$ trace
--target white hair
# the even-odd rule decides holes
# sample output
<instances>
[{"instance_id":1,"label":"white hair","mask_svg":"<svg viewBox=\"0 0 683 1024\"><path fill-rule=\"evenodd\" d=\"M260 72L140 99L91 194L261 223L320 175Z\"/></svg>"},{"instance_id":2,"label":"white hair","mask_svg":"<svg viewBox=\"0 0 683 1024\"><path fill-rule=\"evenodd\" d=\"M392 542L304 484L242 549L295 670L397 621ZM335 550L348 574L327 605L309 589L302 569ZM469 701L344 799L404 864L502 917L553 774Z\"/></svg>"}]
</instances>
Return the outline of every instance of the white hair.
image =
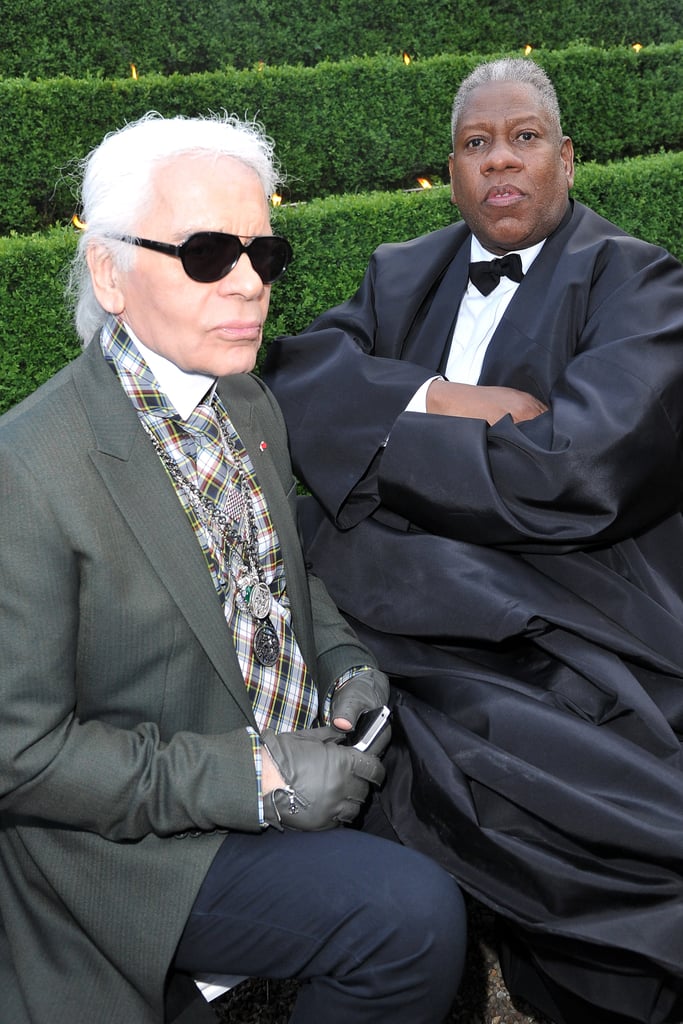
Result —
<instances>
[{"instance_id":1,"label":"white hair","mask_svg":"<svg viewBox=\"0 0 683 1024\"><path fill-rule=\"evenodd\" d=\"M562 136L560 109L555 89L547 73L534 61L523 58L504 58L478 65L462 82L456 94L452 109L451 132L454 139L463 109L471 93L480 86L493 82L507 82L532 86L537 92L541 106L549 116L558 136Z\"/></svg>"},{"instance_id":2,"label":"white hair","mask_svg":"<svg viewBox=\"0 0 683 1024\"><path fill-rule=\"evenodd\" d=\"M108 317L95 295L86 259L87 249L96 242L107 246L116 265L123 270L130 269L135 258L135 248L115 240L112 236L135 234L140 214L150 198L154 172L161 164L182 155L190 154L233 157L255 171L268 201L281 180L275 160L272 142L256 122L246 122L226 113L190 118L180 116L165 118L156 112L149 112L139 119L108 135L82 162L81 211L82 231L70 275L69 290L75 309L76 329L85 346Z\"/></svg>"}]
</instances>

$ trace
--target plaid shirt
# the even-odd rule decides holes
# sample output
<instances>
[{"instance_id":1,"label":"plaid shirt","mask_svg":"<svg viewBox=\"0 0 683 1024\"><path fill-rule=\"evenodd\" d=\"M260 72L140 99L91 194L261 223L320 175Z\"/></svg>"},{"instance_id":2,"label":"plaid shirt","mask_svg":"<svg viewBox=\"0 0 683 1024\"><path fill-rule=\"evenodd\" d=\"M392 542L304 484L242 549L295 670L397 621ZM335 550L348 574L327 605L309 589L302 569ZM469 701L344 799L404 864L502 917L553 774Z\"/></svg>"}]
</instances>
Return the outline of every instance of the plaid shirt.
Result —
<instances>
[{"instance_id":1,"label":"plaid shirt","mask_svg":"<svg viewBox=\"0 0 683 1024\"><path fill-rule=\"evenodd\" d=\"M224 410L223 429L230 434L240 465L235 467L228 446L221 446L221 457L227 459L230 471L224 498L240 472L248 486L255 514L258 554L263 579L273 595L270 618L281 645L277 662L271 667L262 666L253 655L254 634L259 623L249 612L232 579L227 560L236 556L231 546L227 553L192 510L182 487L175 488L204 553L232 635L236 652L259 728L269 727L279 731L291 731L312 726L318 713L317 691L306 666L292 629L291 616L279 540L250 458ZM151 432L188 481L197 486L197 456L206 459L212 457L203 450L199 453L189 425L192 417L184 422L164 393L121 322L111 317L102 329L100 341L105 358L112 364L145 429ZM211 467L203 466L203 475L212 477Z\"/></svg>"}]
</instances>

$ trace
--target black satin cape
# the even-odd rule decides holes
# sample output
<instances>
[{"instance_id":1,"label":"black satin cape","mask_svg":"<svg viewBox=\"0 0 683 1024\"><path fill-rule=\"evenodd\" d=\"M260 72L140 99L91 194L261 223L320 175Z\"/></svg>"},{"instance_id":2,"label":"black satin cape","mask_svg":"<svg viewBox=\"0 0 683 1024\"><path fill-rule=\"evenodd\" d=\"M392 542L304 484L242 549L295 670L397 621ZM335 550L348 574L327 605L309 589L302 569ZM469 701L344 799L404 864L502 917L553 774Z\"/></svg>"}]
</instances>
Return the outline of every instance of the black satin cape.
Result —
<instances>
[{"instance_id":1,"label":"black satin cape","mask_svg":"<svg viewBox=\"0 0 683 1024\"><path fill-rule=\"evenodd\" d=\"M388 777L381 800L400 840L437 858L470 893L515 925L503 945L506 983L554 1020L574 1024L683 1020L683 779L680 736L683 732L682 607L665 610L658 599L612 580L614 601L639 630L634 634L596 608L600 587L590 587L584 559L566 555L564 587L518 556L489 551L470 552L443 544L440 575L418 586L424 534L401 535L378 526L337 535L333 545L325 531L308 546L317 573L339 579L334 565L352 567L360 561L382 586L386 605L376 603L377 588L346 572L334 591L335 600L365 617L346 616L395 683L393 741L386 758ZM466 606L457 615L459 627L472 635L467 643L452 635L451 573L457 574ZM648 645L668 621L676 624L661 652ZM674 537L683 545L678 522L660 526L665 551ZM400 625L403 636L384 631L389 623ZM483 638L496 633L497 644Z\"/></svg>"},{"instance_id":2,"label":"black satin cape","mask_svg":"<svg viewBox=\"0 0 683 1024\"><path fill-rule=\"evenodd\" d=\"M285 414L296 472L315 496L303 502L302 528L309 563L395 683L394 741L387 755L388 779L382 799L401 840L433 855L473 894L497 912L504 926L502 962L508 986L561 1024L683 1021L683 383L683 270L664 250L633 239L576 203L525 276L490 344L479 383L508 385L532 392L549 406L548 413L521 425L507 417L490 429L481 421L403 412L412 393L442 365L467 273L470 232L461 223L407 243L379 247L356 296L322 316L304 334L274 342L263 373Z\"/></svg>"}]
</instances>

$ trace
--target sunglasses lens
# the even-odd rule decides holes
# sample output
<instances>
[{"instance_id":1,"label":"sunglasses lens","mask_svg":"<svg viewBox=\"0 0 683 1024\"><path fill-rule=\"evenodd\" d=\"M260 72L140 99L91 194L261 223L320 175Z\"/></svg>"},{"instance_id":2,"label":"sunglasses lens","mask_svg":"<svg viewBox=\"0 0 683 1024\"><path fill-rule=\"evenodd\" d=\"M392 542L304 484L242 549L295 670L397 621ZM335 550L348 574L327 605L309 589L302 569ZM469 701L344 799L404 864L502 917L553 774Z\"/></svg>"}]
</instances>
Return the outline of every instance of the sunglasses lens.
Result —
<instances>
[{"instance_id":1,"label":"sunglasses lens","mask_svg":"<svg viewBox=\"0 0 683 1024\"><path fill-rule=\"evenodd\" d=\"M287 240L278 236L260 236L255 238L247 246L243 246L238 236L216 232L200 232L193 235L181 246L180 255L184 270L192 280L204 283L216 282L226 276L236 265L243 251L247 253L254 269L266 285L271 284L283 274L292 258L292 250Z\"/></svg>"},{"instance_id":2,"label":"sunglasses lens","mask_svg":"<svg viewBox=\"0 0 683 1024\"><path fill-rule=\"evenodd\" d=\"M201 232L193 235L182 246L181 258L184 270L193 280L204 283L215 282L228 274L235 266L241 254L241 245L237 236L213 232Z\"/></svg>"},{"instance_id":3,"label":"sunglasses lens","mask_svg":"<svg viewBox=\"0 0 683 1024\"><path fill-rule=\"evenodd\" d=\"M287 240L278 236L259 236L252 241L247 248L247 253L250 258L253 267L266 285L271 284L283 275L292 259L291 246Z\"/></svg>"}]
</instances>

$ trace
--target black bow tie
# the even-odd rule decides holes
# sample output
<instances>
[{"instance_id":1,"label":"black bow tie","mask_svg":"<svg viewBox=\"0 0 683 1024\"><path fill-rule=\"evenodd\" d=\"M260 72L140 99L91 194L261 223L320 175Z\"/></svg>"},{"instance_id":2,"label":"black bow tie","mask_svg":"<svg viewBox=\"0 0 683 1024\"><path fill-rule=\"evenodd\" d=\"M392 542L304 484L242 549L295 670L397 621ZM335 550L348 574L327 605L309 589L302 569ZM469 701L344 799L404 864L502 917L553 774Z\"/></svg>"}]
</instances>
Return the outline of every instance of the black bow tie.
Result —
<instances>
[{"instance_id":1,"label":"black bow tie","mask_svg":"<svg viewBox=\"0 0 683 1024\"><path fill-rule=\"evenodd\" d=\"M518 283L522 281L524 274L520 255L516 253L509 253L503 257L487 261L471 263L469 267L469 275L470 279L479 291L486 296L496 288L502 276L506 276Z\"/></svg>"}]
</instances>

